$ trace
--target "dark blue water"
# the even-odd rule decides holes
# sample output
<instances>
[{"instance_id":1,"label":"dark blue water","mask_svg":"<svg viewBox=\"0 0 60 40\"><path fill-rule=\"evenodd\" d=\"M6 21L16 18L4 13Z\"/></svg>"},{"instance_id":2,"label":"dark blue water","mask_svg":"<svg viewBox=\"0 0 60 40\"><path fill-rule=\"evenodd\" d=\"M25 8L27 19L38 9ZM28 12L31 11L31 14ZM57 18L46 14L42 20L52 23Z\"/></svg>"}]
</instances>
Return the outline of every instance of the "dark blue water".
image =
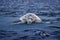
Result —
<instances>
[{"instance_id":1,"label":"dark blue water","mask_svg":"<svg viewBox=\"0 0 60 40\"><path fill-rule=\"evenodd\" d=\"M60 2L59 0L50 0L52 1L48 0L44 1L46 0L0 0L0 40L60 40L60 4L59 6ZM38 16L41 17L42 21L42 23L36 24L38 23L26 24L12 24L18 22L19 21L19 17L21 17L21 16L26 14L27 13L34 13ZM47 33L49 34L46 34ZM47 35L44 35L45 34Z\"/></svg>"}]
</instances>

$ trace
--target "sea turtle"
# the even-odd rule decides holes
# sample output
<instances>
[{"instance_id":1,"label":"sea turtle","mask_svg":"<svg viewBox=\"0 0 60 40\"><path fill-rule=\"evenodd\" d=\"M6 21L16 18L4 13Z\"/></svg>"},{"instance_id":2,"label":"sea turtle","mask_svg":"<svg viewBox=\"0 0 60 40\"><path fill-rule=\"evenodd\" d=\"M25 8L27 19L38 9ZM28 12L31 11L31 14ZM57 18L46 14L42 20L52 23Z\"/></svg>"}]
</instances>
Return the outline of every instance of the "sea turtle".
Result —
<instances>
[{"instance_id":1,"label":"sea turtle","mask_svg":"<svg viewBox=\"0 0 60 40\"><path fill-rule=\"evenodd\" d=\"M41 18L39 18L36 14L32 13L28 13L24 15L19 18L20 21L22 21L15 24L25 23L30 24L34 22L37 23L41 23L42 22Z\"/></svg>"}]
</instances>

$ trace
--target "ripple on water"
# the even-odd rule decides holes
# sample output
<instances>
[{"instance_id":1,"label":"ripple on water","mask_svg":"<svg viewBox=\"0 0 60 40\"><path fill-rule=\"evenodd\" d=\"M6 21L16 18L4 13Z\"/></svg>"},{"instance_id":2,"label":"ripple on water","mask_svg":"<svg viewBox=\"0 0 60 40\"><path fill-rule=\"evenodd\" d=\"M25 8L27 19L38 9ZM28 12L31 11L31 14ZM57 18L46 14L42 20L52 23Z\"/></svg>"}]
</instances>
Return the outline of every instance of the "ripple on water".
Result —
<instances>
[{"instance_id":1,"label":"ripple on water","mask_svg":"<svg viewBox=\"0 0 60 40\"><path fill-rule=\"evenodd\" d=\"M60 17L56 19L58 20L56 21L60 21Z\"/></svg>"},{"instance_id":2,"label":"ripple on water","mask_svg":"<svg viewBox=\"0 0 60 40\"><path fill-rule=\"evenodd\" d=\"M37 40L37 39L43 39L43 37L49 37L47 36L48 34L47 34L48 32L42 30L38 30L38 29L32 29L32 30L31 29L24 30L17 34L17 32L14 31L5 31L5 30L3 31L0 30L0 39L7 38L9 37L11 38L11 37L15 37L15 38L13 38L13 40L23 40L23 39L28 40L29 39L29 40L34 40L34 39ZM31 32L31 34L29 34ZM22 33L21 35L20 33ZM27 32L27 33L24 33ZM29 32L29 31L31 31ZM42 36L44 36L42 37ZM19 34L19 35L18 35ZM28 34L29 34L29 35ZM46 35L45 35L46 34ZM41 37L41 38L40 38Z\"/></svg>"},{"instance_id":3,"label":"ripple on water","mask_svg":"<svg viewBox=\"0 0 60 40\"><path fill-rule=\"evenodd\" d=\"M58 40L60 40L60 30L56 30L58 31L54 31L52 34L55 36L52 36Z\"/></svg>"},{"instance_id":4,"label":"ripple on water","mask_svg":"<svg viewBox=\"0 0 60 40\"><path fill-rule=\"evenodd\" d=\"M43 30L37 29L27 29L23 30L18 33L16 31L12 31L0 30L0 39L6 38L7 40L8 38L8 37L13 39L11 40L29 40L27 39L32 40L45 40L47 38L48 40L50 36L51 38L51 35L54 35L53 38L60 39L59 36L60 38L60 31L55 31L51 33L48 32ZM22 33L22 34L21 35L21 33Z\"/></svg>"},{"instance_id":5,"label":"ripple on water","mask_svg":"<svg viewBox=\"0 0 60 40\"><path fill-rule=\"evenodd\" d=\"M18 34L17 33L13 31L10 31L0 30L0 39L1 39L14 36Z\"/></svg>"},{"instance_id":6,"label":"ripple on water","mask_svg":"<svg viewBox=\"0 0 60 40\"><path fill-rule=\"evenodd\" d=\"M60 26L52 25L47 27L53 28L60 29Z\"/></svg>"}]
</instances>

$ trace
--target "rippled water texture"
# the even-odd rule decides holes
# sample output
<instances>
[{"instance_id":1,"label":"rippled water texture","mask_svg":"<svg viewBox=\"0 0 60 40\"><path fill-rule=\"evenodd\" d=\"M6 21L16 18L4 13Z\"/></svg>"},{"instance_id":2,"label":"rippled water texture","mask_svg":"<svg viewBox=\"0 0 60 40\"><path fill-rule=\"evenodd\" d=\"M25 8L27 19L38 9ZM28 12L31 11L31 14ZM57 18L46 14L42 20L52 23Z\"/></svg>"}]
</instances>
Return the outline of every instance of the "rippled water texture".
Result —
<instances>
[{"instance_id":1,"label":"rippled water texture","mask_svg":"<svg viewBox=\"0 0 60 40\"><path fill-rule=\"evenodd\" d=\"M60 0L0 0L0 40L60 40ZM42 23L38 24L34 23L30 24L12 24L18 22L19 22L19 17L21 17L21 16L26 14L27 13L35 13L37 16L41 17L42 21Z\"/></svg>"}]
</instances>

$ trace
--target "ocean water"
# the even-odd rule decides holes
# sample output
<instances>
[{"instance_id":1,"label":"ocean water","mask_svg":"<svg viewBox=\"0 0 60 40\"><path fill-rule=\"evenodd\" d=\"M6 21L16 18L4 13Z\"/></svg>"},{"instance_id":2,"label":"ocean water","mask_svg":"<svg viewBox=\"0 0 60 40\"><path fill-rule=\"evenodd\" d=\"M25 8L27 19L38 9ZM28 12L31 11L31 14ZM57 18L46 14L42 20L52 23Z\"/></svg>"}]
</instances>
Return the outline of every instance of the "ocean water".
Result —
<instances>
[{"instance_id":1,"label":"ocean water","mask_svg":"<svg viewBox=\"0 0 60 40\"><path fill-rule=\"evenodd\" d=\"M44 1L45 0L30 0L32 1L28 0L0 0L0 40L60 40L60 4L59 6L60 2L59 0L51 0L53 1L48 0ZM18 22L19 22L19 18L27 13L33 13L40 17L42 19L42 23L36 24L38 23L26 24L12 24Z\"/></svg>"}]
</instances>

